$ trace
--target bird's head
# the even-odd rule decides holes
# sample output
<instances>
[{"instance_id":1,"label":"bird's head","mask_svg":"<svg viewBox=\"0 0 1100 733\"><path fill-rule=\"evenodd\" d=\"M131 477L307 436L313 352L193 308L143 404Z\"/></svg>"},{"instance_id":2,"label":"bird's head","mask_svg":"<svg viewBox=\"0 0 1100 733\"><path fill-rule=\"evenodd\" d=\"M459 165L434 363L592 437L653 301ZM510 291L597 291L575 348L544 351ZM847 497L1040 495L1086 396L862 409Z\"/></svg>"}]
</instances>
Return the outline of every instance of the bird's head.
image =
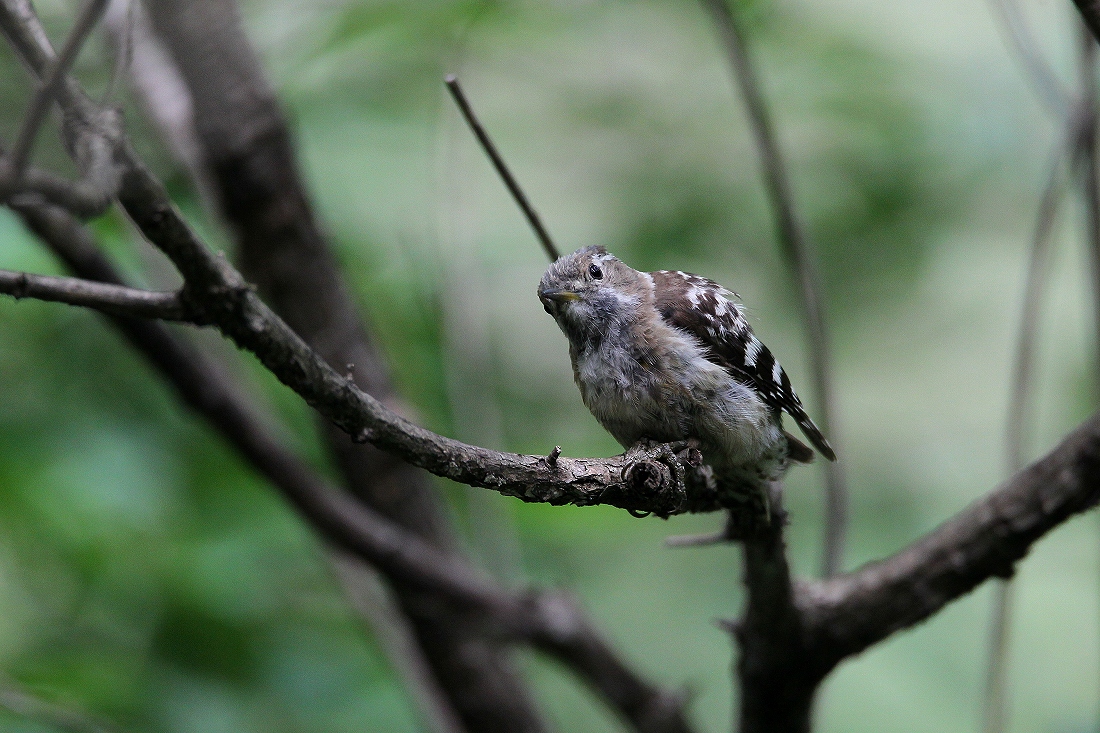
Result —
<instances>
[{"instance_id":1,"label":"bird's head","mask_svg":"<svg viewBox=\"0 0 1100 733\"><path fill-rule=\"evenodd\" d=\"M641 280L645 275L631 268L600 246L588 246L560 258L548 268L539 285L538 295L547 313L554 317L559 326L570 340L588 338L606 332L611 327L637 311L641 296Z\"/></svg>"}]
</instances>

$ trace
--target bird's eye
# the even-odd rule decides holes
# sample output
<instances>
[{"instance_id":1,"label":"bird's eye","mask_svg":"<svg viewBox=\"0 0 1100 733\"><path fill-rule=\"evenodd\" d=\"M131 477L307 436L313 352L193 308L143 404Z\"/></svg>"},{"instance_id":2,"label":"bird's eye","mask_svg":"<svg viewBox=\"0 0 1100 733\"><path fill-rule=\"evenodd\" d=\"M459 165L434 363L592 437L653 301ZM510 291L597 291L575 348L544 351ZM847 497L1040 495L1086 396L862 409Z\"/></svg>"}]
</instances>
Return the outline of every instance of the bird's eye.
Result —
<instances>
[{"instance_id":1,"label":"bird's eye","mask_svg":"<svg viewBox=\"0 0 1100 733\"><path fill-rule=\"evenodd\" d=\"M602 279L603 275L602 269L596 264L591 264L588 271L592 278L597 279Z\"/></svg>"}]
</instances>

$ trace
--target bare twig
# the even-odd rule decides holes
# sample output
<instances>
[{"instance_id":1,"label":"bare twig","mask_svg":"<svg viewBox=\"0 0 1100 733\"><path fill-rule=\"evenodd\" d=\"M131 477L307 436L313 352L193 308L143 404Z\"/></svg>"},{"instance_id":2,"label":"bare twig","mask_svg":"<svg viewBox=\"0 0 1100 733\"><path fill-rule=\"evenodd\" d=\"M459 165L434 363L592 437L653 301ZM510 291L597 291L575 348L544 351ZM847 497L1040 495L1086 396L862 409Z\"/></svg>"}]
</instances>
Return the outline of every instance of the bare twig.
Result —
<instances>
[{"instance_id":1,"label":"bare twig","mask_svg":"<svg viewBox=\"0 0 1100 733\"><path fill-rule=\"evenodd\" d=\"M32 167L26 167L23 173L22 179L15 189L0 193L0 198L15 199L31 199L36 198L58 205L83 218L89 218L103 213L110 204L113 197L113 191L101 184L100 180L103 176L92 175L75 181L71 181L47 171ZM0 167L4 166L7 161L0 155Z\"/></svg>"},{"instance_id":2,"label":"bare twig","mask_svg":"<svg viewBox=\"0 0 1100 733\"><path fill-rule=\"evenodd\" d=\"M445 83L465 119L477 138L532 228L551 261L558 260L560 254L537 213L522 190L472 109L455 75L448 75L445 79Z\"/></svg>"},{"instance_id":3,"label":"bare twig","mask_svg":"<svg viewBox=\"0 0 1100 733\"><path fill-rule=\"evenodd\" d=\"M998 20L1010 48L1015 54L1037 96L1050 112L1061 119L1066 115L1072 104L1070 96L1047 61L1042 56L1022 14L1017 0L988 0L994 16Z\"/></svg>"},{"instance_id":4,"label":"bare twig","mask_svg":"<svg viewBox=\"0 0 1100 733\"><path fill-rule=\"evenodd\" d=\"M176 292L156 292L68 277L58 277L0 270L0 293L10 295L17 299L28 298L91 308L110 314L173 321L195 322L196 315L187 308Z\"/></svg>"},{"instance_id":5,"label":"bare twig","mask_svg":"<svg viewBox=\"0 0 1100 733\"><path fill-rule=\"evenodd\" d=\"M104 94L102 104L107 104L114 100L132 66L134 51L134 41L137 7L140 0L119 0L115 5L123 7L121 11L109 9L107 23L115 40L114 48L115 54L112 69L107 88Z\"/></svg>"},{"instance_id":6,"label":"bare twig","mask_svg":"<svg viewBox=\"0 0 1100 733\"><path fill-rule=\"evenodd\" d=\"M820 279L804 231L794 211L793 196L770 116L741 30L727 0L702 0L713 16L741 93L756 141L767 191L776 220L777 232L782 251L799 282L797 291L806 320L812 381L819 400L819 424L836 445L829 348L824 318ZM842 569L847 522L847 488L842 466L834 461L827 461L824 466L826 481L826 524L821 573L827 577Z\"/></svg>"},{"instance_id":7,"label":"bare twig","mask_svg":"<svg viewBox=\"0 0 1100 733\"><path fill-rule=\"evenodd\" d=\"M1097 106L1096 41L1087 30L1083 29L1080 66L1081 70L1082 106L1089 112L1082 132L1082 192L1085 209L1086 231L1086 244L1092 262L1095 345L1097 351L1096 370L1100 375L1100 167L1097 162L1098 127L1097 122Z\"/></svg>"},{"instance_id":8,"label":"bare twig","mask_svg":"<svg viewBox=\"0 0 1100 733\"><path fill-rule=\"evenodd\" d=\"M990 646L983 699L982 720L982 733L1001 733L1005 728L1008 717L1008 657L1012 601L1014 594L1014 584L1012 579L997 579L994 583L993 613L990 625Z\"/></svg>"},{"instance_id":9,"label":"bare twig","mask_svg":"<svg viewBox=\"0 0 1100 733\"><path fill-rule=\"evenodd\" d=\"M1083 132L1091 113L1086 103L1078 103L1067 117L1063 138L1056 147L1053 164L1041 197L1032 238L1013 375L1005 438L1007 474L1012 475L1023 467L1023 444L1033 385L1034 355L1038 332L1039 315L1048 277L1051 249L1051 234L1065 181L1066 159L1072 164L1081 159ZM983 733L998 733L1004 729L1006 719L1007 681L1006 667L1008 656L1010 606L1012 598L1011 579L999 581L994 595L990 634L990 646L983 706Z\"/></svg>"},{"instance_id":10,"label":"bare twig","mask_svg":"<svg viewBox=\"0 0 1100 733\"><path fill-rule=\"evenodd\" d=\"M22 175L38 132L57 91L75 60L84 43L105 10L109 0L86 0L84 5L58 56L51 66L42 76L42 80L28 107L8 164L7 176L13 184L17 183Z\"/></svg>"},{"instance_id":11,"label":"bare twig","mask_svg":"<svg viewBox=\"0 0 1100 733\"><path fill-rule=\"evenodd\" d=\"M672 548L682 548L708 546L730 542L729 534L724 530L718 532L690 535L677 535L666 537L665 542L666 546Z\"/></svg>"}]
</instances>

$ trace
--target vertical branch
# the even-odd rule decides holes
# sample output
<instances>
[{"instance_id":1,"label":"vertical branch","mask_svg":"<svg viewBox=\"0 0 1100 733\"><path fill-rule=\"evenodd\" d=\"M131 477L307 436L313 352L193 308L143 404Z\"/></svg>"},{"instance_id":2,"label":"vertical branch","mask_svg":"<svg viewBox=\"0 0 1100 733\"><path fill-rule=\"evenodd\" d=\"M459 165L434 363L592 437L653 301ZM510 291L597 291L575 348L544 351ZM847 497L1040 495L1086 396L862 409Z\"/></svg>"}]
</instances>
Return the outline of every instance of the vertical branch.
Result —
<instances>
[{"instance_id":1,"label":"vertical branch","mask_svg":"<svg viewBox=\"0 0 1100 733\"><path fill-rule=\"evenodd\" d=\"M982 722L982 733L1000 733L1005 730L1007 719L1007 685L1008 653L1011 612L1014 586L1012 579L996 579L994 586L993 614L990 626L990 649L987 664L986 684L983 697Z\"/></svg>"},{"instance_id":2,"label":"vertical branch","mask_svg":"<svg viewBox=\"0 0 1100 733\"><path fill-rule=\"evenodd\" d=\"M1062 179L1062 162L1064 157L1074 158L1079 150L1080 136L1075 119L1071 119L1066 144L1061 145L1039 206L1029 259L1019 336L1014 364L1012 388L1006 427L1006 452L1008 475L1014 475L1023 465L1024 436L1033 386L1034 355L1037 336L1039 315L1048 275L1050 255L1050 235L1060 198ZM1005 729L1008 716L1007 676L1013 584L1011 579L996 580L989 636L990 643L982 713L982 733L1000 733Z\"/></svg>"},{"instance_id":3,"label":"vertical branch","mask_svg":"<svg viewBox=\"0 0 1100 733\"><path fill-rule=\"evenodd\" d=\"M1034 38L1029 30L1020 10L1017 0L988 0L992 13L999 22L1010 50L1014 52L1025 76L1031 84L1036 95L1048 110L1060 118L1065 117L1072 106L1072 100L1056 74L1039 52Z\"/></svg>"},{"instance_id":4,"label":"vertical branch","mask_svg":"<svg viewBox=\"0 0 1100 733\"><path fill-rule=\"evenodd\" d=\"M410 695L428 733L465 733L465 729L436 678L418 643L411 625L376 570L365 564L358 558L339 551L331 551L329 555L330 563L347 599L360 616L367 619L383 652Z\"/></svg>"},{"instance_id":5,"label":"vertical branch","mask_svg":"<svg viewBox=\"0 0 1100 733\"><path fill-rule=\"evenodd\" d=\"M1095 204L1095 191L1088 193L1090 178L1095 188L1095 163L1089 163L1096 139L1095 42L1087 28L1082 27L1081 76L1082 87L1079 100L1066 119L1064 140L1059 142L1050 174L1039 205L1028 264L1019 335L1013 370L1012 387L1005 437L1008 475L1017 473L1024 465L1024 441L1030 410L1039 316L1048 280L1051 251L1051 232L1062 193L1064 161L1068 159L1071 165L1083 160L1086 196L1094 201L1085 207L1089 209L1087 226L1095 263L1098 226L1100 221ZM1006 727L1008 716L1007 676L1013 591L1012 579L996 581L990 632L990 644L982 716L982 733L1001 733Z\"/></svg>"},{"instance_id":6,"label":"vertical branch","mask_svg":"<svg viewBox=\"0 0 1100 733\"><path fill-rule=\"evenodd\" d=\"M744 583L748 593L744 616L733 628L741 651L737 666L740 689L739 733L809 733L811 729L812 707L818 685L830 666L819 664L821 657L812 653L803 615L795 601L795 591L787 558L783 530L787 517L782 505L782 488L775 482L770 487L771 524L744 538Z\"/></svg>"},{"instance_id":7,"label":"vertical branch","mask_svg":"<svg viewBox=\"0 0 1100 733\"><path fill-rule=\"evenodd\" d=\"M742 31L726 0L702 0L714 18L741 93L754 135L767 191L776 221L777 232L783 254L793 271L798 283L797 292L806 320L812 381L819 400L819 425L837 443L833 430L833 398L828 340L824 320L820 278L803 229L794 212L793 198L785 164L779 149L771 118L757 79ZM842 568L847 521L847 488L841 464L825 461L826 489L826 527L822 566L823 576L833 575Z\"/></svg>"},{"instance_id":8,"label":"vertical branch","mask_svg":"<svg viewBox=\"0 0 1100 733\"><path fill-rule=\"evenodd\" d=\"M1082 104L1087 116L1082 132L1082 168L1086 231L1086 244L1091 256L1093 275L1095 346L1097 353L1096 369L1100 375L1100 173L1097 162L1097 108L1096 41L1087 29L1083 29L1080 63L1081 67Z\"/></svg>"}]
</instances>

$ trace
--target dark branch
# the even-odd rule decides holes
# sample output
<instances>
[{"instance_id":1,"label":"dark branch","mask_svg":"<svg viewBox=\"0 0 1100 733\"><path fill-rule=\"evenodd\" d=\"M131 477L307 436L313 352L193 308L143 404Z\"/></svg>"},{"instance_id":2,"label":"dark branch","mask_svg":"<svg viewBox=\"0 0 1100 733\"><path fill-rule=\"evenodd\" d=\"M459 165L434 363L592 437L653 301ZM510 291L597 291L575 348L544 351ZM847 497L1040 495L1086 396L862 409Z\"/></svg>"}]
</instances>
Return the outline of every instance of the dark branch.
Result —
<instances>
[{"instance_id":1,"label":"dark branch","mask_svg":"<svg viewBox=\"0 0 1100 733\"><path fill-rule=\"evenodd\" d=\"M1071 106L1070 96L1059 80L1057 75L1038 50L1036 42L1027 25L1016 0L988 0L994 15L999 20L1009 46L1016 56L1038 97L1047 108L1059 118L1064 117Z\"/></svg>"},{"instance_id":2,"label":"dark branch","mask_svg":"<svg viewBox=\"0 0 1100 733\"><path fill-rule=\"evenodd\" d=\"M445 581L438 589L456 591L453 596L490 610L494 608L505 613L506 619L502 627L558 656L596 690L617 705L624 705L620 712L643 730L682 733L689 729L682 716L682 700L673 704L673 697L641 680L629 670L584 622L580 614L517 613L515 599L493 593L478 600L476 593L463 599L463 592L475 590L477 585L451 589L451 582ZM286 480L303 479L302 473L293 470L294 457L264 450L275 447L260 441L245 446L237 441L238 436L256 435L239 429L240 411L216 389L218 375L195 375L186 355L181 355L170 339L158 338L159 325L122 318L116 322L137 336L134 341L148 348L147 353L169 377L182 377L173 381L188 401L213 420L233 443L262 468L266 465L274 481L281 475ZM39 69L51 54L49 43L28 6L17 2L15 11L0 14L0 22L29 66ZM170 224L186 228L168 201L157 198L150 202L149 221L160 226L166 218ZM323 532L344 529L353 534L361 532L369 534L370 512L360 515L360 527L347 526L336 511L330 518L338 525L333 528L326 527L323 516L313 521ZM343 500L342 494L306 491L299 509L324 511L326 502ZM395 555L381 558L380 567L389 571L392 579L410 580L396 567L387 563L409 561L407 543L399 540ZM88 116L88 100L74 83L66 82L65 91L74 116ZM162 194L162 189L146 175L127 147L118 149L122 163L133 167L138 182ZM58 210L53 210L54 216L42 223L84 231ZM459 569L458 580L467 576L460 561L451 559L436 568L446 573ZM86 251L72 258L94 272L98 266ZM379 537L347 537L350 542L376 542ZM538 608L536 593L521 605ZM228 294L245 292L239 289L235 274ZM402 540L405 533L398 530L394 536ZM100 269L100 273L110 279L111 272ZM50 226L43 226L44 237L49 234ZM12 11L12 5L5 4L4 10ZM346 548L356 551L354 546L345 543ZM292 503L300 503L291 495Z\"/></svg>"},{"instance_id":3,"label":"dark branch","mask_svg":"<svg viewBox=\"0 0 1100 733\"><path fill-rule=\"evenodd\" d=\"M58 277L0 270L0 293L10 295L17 299L29 298L90 308L114 315L128 315L134 317L197 323L197 316L186 307L176 292L156 292L68 277Z\"/></svg>"},{"instance_id":4,"label":"dark branch","mask_svg":"<svg viewBox=\"0 0 1100 733\"><path fill-rule=\"evenodd\" d=\"M555 261L561 256L536 211L529 201L512 174L484 128L480 123L461 88L457 77L450 75L445 78L445 83L465 119L528 221L551 261Z\"/></svg>"},{"instance_id":5,"label":"dark branch","mask_svg":"<svg viewBox=\"0 0 1100 733\"><path fill-rule=\"evenodd\" d=\"M749 593L743 618L732 627L741 651L737 667L741 690L740 733L809 733L811 709L815 690L824 673L819 667L820 662L808 653L808 640L804 632L801 614L795 603L795 595L783 537L786 514L782 508L781 487L776 483L771 487L772 525L744 539L744 583Z\"/></svg>"},{"instance_id":6,"label":"dark branch","mask_svg":"<svg viewBox=\"0 0 1100 733\"><path fill-rule=\"evenodd\" d=\"M559 659L611 703L630 702L620 713L629 720L643 708L661 711L676 697L646 682L631 671L601 639L574 604L563 596L532 591L516 595L505 591L456 556L431 546L323 481L271 435L245 398L206 357L168 332L161 324L115 316L112 320L137 350L144 354L177 391L182 401L202 416L282 493L325 539L356 556L368 560L391 577L442 593L450 602L480 610L490 619L493 632L503 638L527 641ZM77 273L86 278L122 283L119 275L96 247L87 230L61 210L44 207L17 207L26 224ZM639 729L677 733L688 733L681 705L666 725Z\"/></svg>"},{"instance_id":7,"label":"dark branch","mask_svg":"<svg viewBox=\"0 0 1100 733\"><path fill-rule=\"evenodd\" d=\"M801 586L796 602L803 611L819 654L831 664L858 653L895 632L921 622L953 600L965 594L990 577L1008 577L1036 540L1070 517L1093 507L1100 499L1100 414L1082 424L1048 455L1016 475L992 493L979 500L940 527L892 557L866 565L857 572Z\"/></svg>"},{"instance_id":8,"label":"dark branch","mask_svg":"<svg viewBox=\"0 0 1100 733\"><path fill-rule=\"evenodd\" d=\"M469 445L426 431L393 412L330 366L257 296L239 273L223 257L212 254L183 219L166 192L125 143L115 153L124 171L118 201L146 238L170 258L184 277L188 301L240 347L250 351L278 378L357 442L368 442L434 474L469 485L487 488L530 502L587 506L601 504L664 516L687 511L709 511L719 508L717 493L713 491L707 474L688 464L682 467L697 478L688 487L678 481L679 467L667 459L668 450L650 449L605 459L558 458L553 468L544 456L504 453ZM12 43L31 67L42 73L52 55L5 13L0 15L5 32L17 31ZM67 113L79 119L95 117L95 105L71 82L62 101Z\"/></svg>"},{"instance_id":9,"label":"dark branch","mask_svg":"<svg viewBox=\"0 0 1100 733\"><path fill-rule=\"evenodd\" d=\"M1100 0L1074 0L1074 2L1080 12L1087 26L1095 38L1100 39Z\"/></svg>"},{"instance_id":10,"label":"dark branch","mask_svg":"<svg viewBox=\"0 0 1100 733\"><path fill-rule=\"evenodd\" d=\"M805 315L809 346L809 358L814 385L819 401L819 425L836 445L829 347L819 275L803 229L795 213L791 188L770 115L758 82L744 36L727 0L702 0L713 16L746 108L758 150L767 192L776 220L777 231L782 251L798 281L798 295ZM847 489L842 467L838 462L826 461L824 465L826 480L826 531L821 571L826 577L842 569L847 520Z\"/></svg>"}]
</instances>

